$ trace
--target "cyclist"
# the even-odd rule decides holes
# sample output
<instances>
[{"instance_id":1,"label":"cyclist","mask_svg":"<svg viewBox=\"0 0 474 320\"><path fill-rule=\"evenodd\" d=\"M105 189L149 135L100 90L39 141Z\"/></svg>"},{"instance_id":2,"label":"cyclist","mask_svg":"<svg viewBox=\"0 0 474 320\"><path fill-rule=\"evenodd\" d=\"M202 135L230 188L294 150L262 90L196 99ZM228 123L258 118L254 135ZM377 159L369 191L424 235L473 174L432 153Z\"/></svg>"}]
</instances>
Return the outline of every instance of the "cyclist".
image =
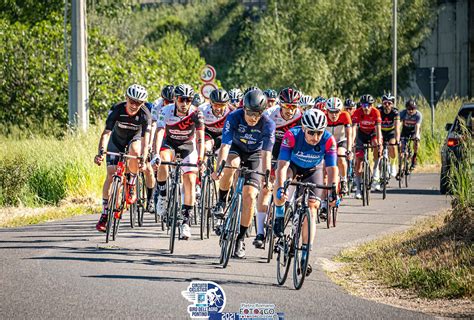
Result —
<instances>
[{"instance_id":1,"label":"cyclist","mask_svg":"<svg viewBox=\"0 0 474 320\"><path fill-rule=\"evenodd\" d=\"M228 164L234 167L243 166L255 171L261 167L264 172L271 169L271 153L275 140L275 124L268 116L263 114L267 104L267 99L261 90L255 89L247 92L244 96L244 108L234 111L227 117L222 136L222 144L218 158L219 165L226 158ZM243 204L240 229L237 239L234 255L239 258L245 258L245 250L244 237L253 217L255 204L258 194L258 212L265 212L264 205L268 204L270 192L270 185L260 189L260 176L254 173L246 176L242 193ZM219 200L214 213L218 217L222 218L225 205L235 170L225 168L219 177L215 171L212 178L220 181Z\"/></svg>"},{"instance_id":2,"label":"cyclist","mask_svg":"<svg viewBox=\"0 0 474 320\"><path fill-rule=\"evenodd\" d=\"M157 182L160 194L159 200L156 209L158 215L163 215L166 209L166 182L168 175L168 165L160 165L161 160L169 162L174 158L182 158L184 163L199 164L204 155L204 131L203 116L200 110L191 104L194 97L194 90L189 84L180 84L175 89L175 103L167 106L162 109L157 124L157 129L155 142L153 147L154 155L152 162L155 168L159 165ZM183 222L180 226L180 234L181 238L186 240L191 237L191 230L189 224L190 216L194 210L196 186L196 173L199 168L182 166L183 173L184 201L181 210L181 215L183 218Z\"/></svg>"},{"instance_id":3,"label":"cyclist","mask_svg":"<svg viewBox=\"0 0 474 320\"><path fill-rule=\"evenodd\" d=\"M354 101L348 98L347 98L344 103L344 111L348 112L351 117L356 109L356 106Z\"/></svg>"},{"instance_id":4,"label":"cyclist","mask_svg":"<svg viewBox=\"0 0 474 320\"><path fill-rule=\"evenodd\" d=\"M276 173L276 179L274 189L274 196L276 208L276 215L274 229L275 235L282 238L284 230L284 206L285 202L288 198L286 194L283 194L283 186L285 181L289 178L298 177L299 181L317 184L323 184L323 172L325 166L327 174L329 186L337 182L338 171L337 164L337 144L332 134L325 130L327 123L326 115L322 111L314 109L310 109L305 112L302 118L302 126L295 127L286 132L282 144L278 160L278 167ZM311 251L316 229L315 218L322 199L323 190L319 189L311 190L308 203L311 213L311 239L303 230L303 246L307 246L309 241L309 248ZM330 204L334 205L337 195L331 193L329 197ZM308 265L308 275L311 271L311 267ZM302 257L304 260L308 257Z\"/></svg>"},{"instance_id":5,"label":"cyclist","mask_svg":"<svg viewBox=\"0 0 474 320\"><path fill-rule=\"evenodd\" d=\"M315 100L314 108L318 110L320 110L324 112L326 111L326 99L325 99L322 97L317 97Z\"/></svg>"},{"instance_id":6,"label":"cyclist","mask_svg":"<svg viewBox=\"0 0 474 320\"><path fill-rule=\"evenodd\" d=\"M395 162L396 158L396 147L392 144L398 144L400 140L400 116L398 110L394 105L395 101L395 97L389 93L382 96L382 106L378 108L382 118L381 126L383 142L391 144L388 148L389 154L390 163L389 170L392 177L396 177L396 166ZM380 189L380 185L378 182L375 187L376 191ZM374 171L374 179L376 175Z\"/></svg>"},{"instance_id":7,"label":"cyclist","mask_svg":"<svg viewBox=\"0 0 474 320\"><path fill-rule=\"evenodd\" d=\"M313 108L313 107L315 103L313 98L309 95L302 95L299 102L300 109L303 113L306 110Z\"/></svg>"},{"instance_id":8,"label":"cyclist","mask_svg":"<svg viewBox=\"0 0 474 320\"><path fill-rule=\"evenodd\" d=\"M352 116L352 120L354 127L353 132L357 132L356 145L355 181L356 185L356 199L362 199L361 190L361 173L362 163L364 156L364 150L363 145L370 143L375 148L374 153L381 152L381 148L378 148L381 142L381 118L380 113L374 106L374 98L370 95L363 95L360 100L361 107L356 110Z\"/></svg>"},{"instance_id":9,"label":"cyclist","mask_svg":"<svg viewBox=\"0 0 474 320\"><path fill-rule=\"evenodd\" d=\"M275 90L271 89L267 89L264 91L263 92L267 98L267 103L268 101L267 108L268 109L269 109L273 107L277 104L277 97L278 93Z\"/></svg>"},{"instance_id":10,"label":"cyclist","mask_svg":"<svg viewBox=\"0 0 474 320\"><path fill-rule=\"evenodd\" d=\"M419 147L419 142L421 137L420 130L421 132L422 114L418 109L415 100L409 99L404 106L407 108L400 113L400 120L402 125L401 136L401 142L402 152L405 152L406 143L408 138L414 138L414 148L410 172L416 167L416 160L417 154Z\"/></svg>"},{"instance_id":11,"label":"cyclist","mask_svg":"<svg viewBox=\"0 0 474 320\"><path fill-rule=\"evenodd\" d=\"M335 138L337 145L337 153L339 157L337 161L340 177L341 193L345 194L348 192L347 187L347 167L348 167L346 159L348 160L352 160L352 123L350 115L345 111L342 110L343 106L342 101L336 97L331 97L326 102L326 106L327 110L326 114L328 119L328 122L326 130L330 132Z\"/></svg>"},{"instance_id":12,"label":"cyclist","mask_svg":"<svg viewBox=\"0 0 474 320\"><path fill-rule=\"evenodd\" d=\"M301 119L302 115L298 105L302 94L294 88L289 87L280 91L279 96L280 104L266 110L264 114L270 118L274 122L276 127L275 132L275 143L272 150L272 159L276 161L280 152L280 146L282 142L284 134L291 128L301 124ZM265 236L264 235L264 223L267 211L265 207L265 211L257 211L257 235L253 243L258 248L262 248L264 243Z\"/></svg>"},{"instance_id":13,"label":"cyclist","mask_svg":"<svg viewBox=\"0 0 474 320\"><path fill-rule=\"evenodd\" d=\"M229 92L228 93L230 98L230 102L229 107L232 109L230 110L234 110L238 108L243 96L243 94L241 90L237 88L236 88L229 90Z\"/></svg>"},{"instance_id":14,"label":"cyclist","mask_svg":"<svg viewBox=\"0 0 474 320\"><path fill-rule=\"evenodd\" d=\"M199 108L203 115L205 128L205 146L206 151L213 151L220 148L222 139L222 131L227 117L231 110L228 105L230 99L226 90L222 89L214 89L210 95L210 103L202 104Z\"/></svg>"},{"instance_id":15,"label":"cyclist","mask_svg":"<svg viewBox=\"0 0 474 320\"><path fill-rule=\"evenodd\" d=\"M141 156L146 160L148 153L148 149L149 137L151 129L151 114L144 104L148 96L147 90L142 86L134 84L127 88L126 95L126 101L115 104L109 113L106 122L105 128L100 139L98 149L98 155L95 156L94 162L99 165L103 162L105 151L114 152L124 152L127 146L130 155ZM109 191L109 188L116 170L116 166L118 162L118 158L112 155L106 155L107 171L107 177L104 183L102 192L103 202L103 210L96 227L97 231L105 232L106 228ZM139 167L144 168L144 162L139 163L137 159L130 159L128 163L128 175L126 189L126 201L130 204L136 200L135 185Z\"/></svg>"}]
</instances>

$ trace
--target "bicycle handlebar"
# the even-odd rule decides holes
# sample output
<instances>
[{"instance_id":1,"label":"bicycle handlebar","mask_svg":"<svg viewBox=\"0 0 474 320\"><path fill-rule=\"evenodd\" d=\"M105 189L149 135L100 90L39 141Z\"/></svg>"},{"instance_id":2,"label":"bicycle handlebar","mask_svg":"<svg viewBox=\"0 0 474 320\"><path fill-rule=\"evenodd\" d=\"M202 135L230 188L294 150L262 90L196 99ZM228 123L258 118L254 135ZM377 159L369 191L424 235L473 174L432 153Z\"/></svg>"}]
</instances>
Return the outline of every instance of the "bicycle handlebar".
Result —
<instances>
[{"instance_id":1,"label":"bicycle handlebar","mask_svg":"<svg viewBox=\"0 0 474 320\"><path fill-rule=\"evenodd\" d=\"M284 184L284 192L286 192L287 188L291 185L297 186L301 186L305 188L316 188L326 190L332 190L334 193L336 190L336 185L335 183L330 186L329 185L313 184L315 183L304 182L294 181L290 179L288 179Z\"/></svg>"},{"instance_id":2,"label":"bicycle handlebar","mask_svg":"<svg viewBox=\"0 0 474 320\"><path fill-rule=\"evenodd\" d=\"M135 156L119 152L119 153L114 152L110 152L106 151L108 152L104 152L104 154L109 155L113 155L122 157L132 159L136 159L143 160L143 157L141 156Z\"/></svg>"},{"instance_id":3,"label":"bicycle handlebar","mask_svg":"<svg viewBox=\"0 0 474 320\"><path fill-rule=\"evenodd\" d=\"M194 167L198 167L198 165L196 164L190 163L186 163L178 161L174 162L163 161L162 160L161 165L169 165L179 167L183 166Z\"/></svg>"}]
</instances>

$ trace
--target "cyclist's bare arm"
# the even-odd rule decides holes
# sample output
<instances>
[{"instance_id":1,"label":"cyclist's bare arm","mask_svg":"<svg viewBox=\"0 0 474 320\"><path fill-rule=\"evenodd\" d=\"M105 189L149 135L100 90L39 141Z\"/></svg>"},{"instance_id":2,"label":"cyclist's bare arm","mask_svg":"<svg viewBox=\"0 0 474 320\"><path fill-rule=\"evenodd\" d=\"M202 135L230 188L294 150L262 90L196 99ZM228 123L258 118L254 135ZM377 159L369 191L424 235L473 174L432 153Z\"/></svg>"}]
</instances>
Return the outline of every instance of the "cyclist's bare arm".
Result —
<instances>
[{"instance_id":1,"label":"cyclist's bare arm","mask_svg":"<svg viewBox=\"0 0 474 320\"><path fill-rule=\"evenodd\" d=\"M222 144L220 148L218 156L217 161L218 166L220 166L223 160L227 160L227 159L231 145L226 144ZM214 179L218 179L220 177L218 177L216 172L212 172L214 173L212 174ZM221 173L222 175L222 172Z\"/></svg>"},{"instance_id":2,"label":"cyclist's bare arm","mask_svg":"<svg viewBox=\"0 0 474 320\"><path fill-rule=\"evenodd\" d=\"M399 142L400 140L400 134L401 136L400 127L400 120L396 119L398 120L395 120L395 131L396 141Z\"/></svg>"},{"instance_id":3,"label":"cyclist's bare arm","mask_svg":"<svg viewBox=\"0 0 474 320\"><path fill-rule=\"evenodd\" d=\"M99 154L101 150L106 150L106 147L110 138L112 131L110 130L104 129L104 130L101 135L99 142L98 148Z\"/></svg>"},{"instance_id":4,"label":"cyclist's bare arm","mask_svg":"<svg viewBox=\"0 0 474 320\"><path fill-rule=\"evenodd\" d=\"M352 137L351 135L352 141L352 145L356 144L355 143L357 132L358 124L353 124L352 129Z\"/></svg>"},{"instance_id":5,"label":"cyclist's bare arm","mask_svg":"<svg viewBox=\"0 0 474 320\"><path fill-rule=\"evenodd\" d=\"M352 150L352 144L353 140L352 135L353 131L352 126L348 127L345 127L345 132L347 140L347 150Z\"/></svg>"},{"instance_id":6,"label":"cyclist's bare arm","mask_svg":"<svg viewBox=\"0 0 474 320\"><path fill-rule=\"evenodd\" d=\"M150 132L145 132L144 136L141 139L141 154L144 160L146 160L148 155L148 149L150 138Z\"/></svg>"},{"instance_id":7,"label":"cyclist's bare arm","mask_svg":"<svg viewBox=\"0 0 474 320\"><path fill-rule=\"evenodd\" d=\"M262 172L266 172L271 170L271 166L272 154L270 151L263 151L262 162Z\"/></svg>"},{"instance_id":8,"label":"cyclist's bare arm","mask_svg":"<svg viewBox=\"0 0 474 320\"><path fill-rule=\"evenodd\" d=\"M149 146L153 146L153 144L155 136L156 128L157 126L156 121L152 121L151 130L151 132L149 142Z\"/></svg>"},{"instance_id":9,"label":"cyclist's bare arm","mask_svg":"<svg viewBox=\"0 0 474 320\"><path fill-rule=\"evenodd\" d=\"M203 158L204 160L205 146L205 140L204 136L205 136L204 130L196 130L196 135L198 155L198 159L202 160Z\"/></svg>"},{"instance_id":10,"label":"cyclist's bare arm","mask_svg":"<svg viewBox=\"0 0 474 320\"><path fill-rule=\"evenodd\" d=\"M275 181L275 189L274 187L275 193L278 188L279 188L283 187L284 183L285 182L287 178L287 174L290 163L289 161L279 160L278 161L278 165L277 169L275 173L276 178Z\"/></svg>"},{"instance_id":11,"label":"cyclist's bare arm","mask_svg":"<svg viewBox=\"0 0 474 320\"><path fill-rule=\"evenodd\" d=\"M337 166L334 166L330 167L326 167L326 171L328 179L328 185L332 185L333 183L337 183L337 179L339 175L338 168Z\"/></svg>"},{"instance_id":12,"label":"cyclist's bare arm","mask_svg":"<svg viewBox=\"0 0 474 320\"><path fill-rule=\"evenodd\" d=\"M421 123L417 123L415 126L415 137L416 139L420 139L421 135L420 133L421 129Z\"/></svg>"},{"instance_id":13,"label":"cyclist's bare arm","mask_svg":"<svg viewBox=\"0 0 474 320\"><path fill-rule=\"evenodd\" d=\"M375 128L376 132L377 144L381 145L382 143L381 125L382 124L376 124Z\"/></svg>"},{"instance_id":14,"label":"cyclist's bare arm","mask_svg":"<svg viewBox=\"0 0 474 320\"><path fill-rule=\"evenodd\" d=\"M156 129L154 142L152 150L155 155L159 154L161 144L162 144L163 139L165 130L161 127Z\"/></svg>"}]
</instances>

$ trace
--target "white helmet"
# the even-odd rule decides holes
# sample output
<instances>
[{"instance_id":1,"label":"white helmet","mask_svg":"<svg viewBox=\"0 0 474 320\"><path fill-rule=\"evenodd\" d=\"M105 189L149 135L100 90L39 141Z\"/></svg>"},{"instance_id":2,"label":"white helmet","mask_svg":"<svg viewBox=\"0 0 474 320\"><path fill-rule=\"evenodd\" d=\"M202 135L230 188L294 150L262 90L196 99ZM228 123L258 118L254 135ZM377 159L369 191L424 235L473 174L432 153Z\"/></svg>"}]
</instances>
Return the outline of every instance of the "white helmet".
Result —
<instances>
[{"instance_id":1,"label":"white helmet","mask_svg":"<svg viewBox=\"0 0 474 320\"><path fill-rule=\"evenodd\" d=\"M138 101L143 102L147 99L148 95L147 91L143 86L136 84L134 84L129 87L128 88L125 95L131 99Z\"/></svg>"},{"instance_id":2,"label":"white helmet","mask_svg":"<svg viewBox=\"0 0 474 320\"><path fill-rule=\"evenodd\" d=\"M339 112L341 111L343 107L343 103L342 102L339 98L335 97L330 97L326 102L326 109L331 112Z\"/></svg>"},{"instance_id":3,"label":"white helmet","mask_svg":"<svg viewBox=\"0 0 474 320\"><path fill-rule=\"evenodd\" d=\"M309 130L321 131L325 129L327 125L327 119L325 114L321 110L315 109L309 109L304 112L302 119L302 123L305 127L306 128L311 129Z\"/></svg>"},{"instance_id":4,"label":"white helmet","mask_svg":"<svg viewBox=\"0 0 474 320\"><path fill-rule=\"evenodd\" d=\"M299 102L299 106L303 108L305 110L313 107L315 102L314 101L313 97L309 95L304 95L300 98Z\"/></svg>"}]
</instances>

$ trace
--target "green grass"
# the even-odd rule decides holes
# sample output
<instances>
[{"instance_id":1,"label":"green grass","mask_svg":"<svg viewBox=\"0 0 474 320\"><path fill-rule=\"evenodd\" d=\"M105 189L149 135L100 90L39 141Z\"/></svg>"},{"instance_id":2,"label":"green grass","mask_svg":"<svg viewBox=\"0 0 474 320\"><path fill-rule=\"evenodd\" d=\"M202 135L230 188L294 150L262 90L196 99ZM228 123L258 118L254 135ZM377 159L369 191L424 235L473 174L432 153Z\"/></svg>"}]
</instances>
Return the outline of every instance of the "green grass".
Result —
<instances>
[{"instance_id":1,"label":"green grass","mask_svg":"<svg viewBox=\"0 0 474 320\"><path fill-rule=\"evenodd\" d=\"M93 162L93 158L97 151L97 146L101 129L93 126L87 134L67 135L60 139L49 137L39 137L27 139L14 139L0 136L0 142L3 152L0 156L0 206L38 206L47 204L55 205L64 198L99 197L105 175L104 167L98 167Z\"/></svg>"},{"instance_id":2,"label":"green grass","mask_svg":"<svg viewBox=\"0 0 474 320\"><path fill-rule=\"evenodd\" d=\"M347 274L356 274L362 280L373 280L387 286L412 290L421 297L430 298L465 298L474 299L474 271L473 267L474 259L474 247L471 238L455 238L455 232L449 223L450 215L445 213L436 217L432 217L417 223L417 225L407 231L390 235L355 248L342 251L335 260L346 263L341 272Z\"/></svg>"}]
</instances>

